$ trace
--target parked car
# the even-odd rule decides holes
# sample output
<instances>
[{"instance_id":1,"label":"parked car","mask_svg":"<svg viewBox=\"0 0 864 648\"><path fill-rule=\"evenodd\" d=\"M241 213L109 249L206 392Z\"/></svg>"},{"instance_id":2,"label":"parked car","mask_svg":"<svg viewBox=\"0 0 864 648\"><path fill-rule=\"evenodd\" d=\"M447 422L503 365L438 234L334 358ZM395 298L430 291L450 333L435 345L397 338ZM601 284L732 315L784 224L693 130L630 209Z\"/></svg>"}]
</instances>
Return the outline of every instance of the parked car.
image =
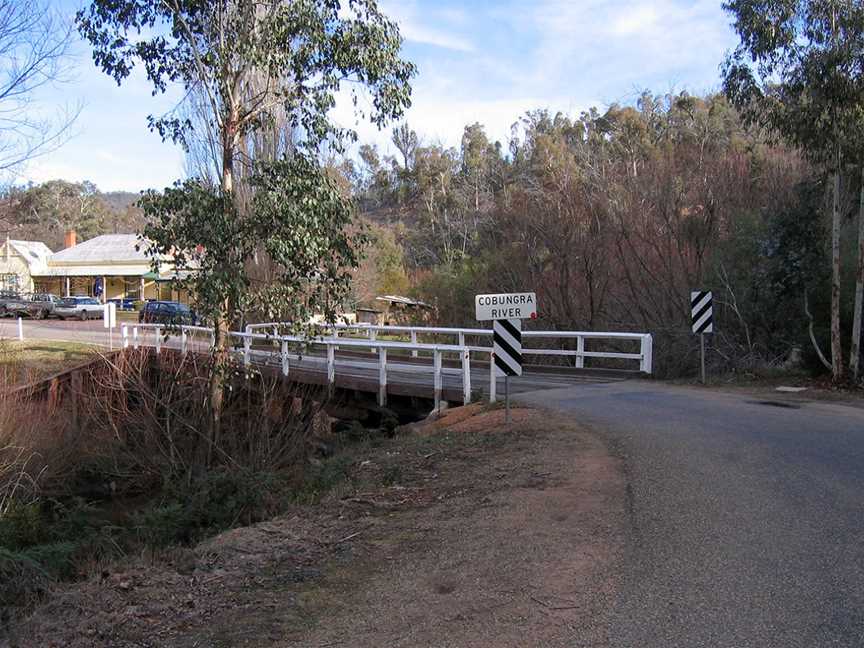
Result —
<instances>
[{"instance_id":1,"label":"parked car","mask_svg":"<svg viewBox=\"0 0 864 648\"><path fill-rule=\"evenodd\" d=\"M82 296L80 297L71 297L62 299L54 308L54 314L61 319L74 318L84 320L103 317L105 307L97 298Z\"/></svg>"},{"instance_id":2,"label":"parked car","mask_svg":"<svg viewBox=\"0 0 864 648\"><path fill-rule=\"evenodd\" d=\"M136 300L131 298L119 298L115 299L109 299L108 302L111 303L115 303L118 310L126 311L130 311L135 310L135 306Z\"/></svg>"},{"instance_id":3,"label":"parked car","mask_svg":"<svg viewBox=\"0 0 864 648\"><path fill-rule=\"evenodd\" d=\"M0 317L20 315L26 315L36 319L41 319L52 315L61 298L55 295L47 293L34 293L21 296L0 298Z\"/></svg>"},{"instance_id":4,"label":"parked car","mask_svg":"<svg viewBox=\"0 0 864 648\"><path fill-rule=\"evenodd\" d=\"M194 312L188 306L178 302L164 301L152 301L145 304L143 308L139 311L139 317L138 319L140 323L154 323L170 325L197 325L198 319Z\"/></svg>"}]
</instances>

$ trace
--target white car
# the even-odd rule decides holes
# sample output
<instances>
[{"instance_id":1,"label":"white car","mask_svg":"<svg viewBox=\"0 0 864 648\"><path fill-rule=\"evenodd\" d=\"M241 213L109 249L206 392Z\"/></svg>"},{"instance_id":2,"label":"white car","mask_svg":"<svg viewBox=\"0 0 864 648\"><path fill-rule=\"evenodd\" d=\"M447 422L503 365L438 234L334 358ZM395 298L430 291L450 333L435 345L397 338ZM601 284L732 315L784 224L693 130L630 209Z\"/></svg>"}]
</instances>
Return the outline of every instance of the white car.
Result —
<instances>
[{"instance_id":1,"label":"white car","mask_svg":"<svg viewBox=\"0 0 864 648\"><path fill-rule=\"evenodd\" d=\"M52 313L61 319L73 318L84 320L95 318L103 318L104 306L98 299L90 297L70 297L62 299L55 307Z\"/></svg>"}]
</instances>

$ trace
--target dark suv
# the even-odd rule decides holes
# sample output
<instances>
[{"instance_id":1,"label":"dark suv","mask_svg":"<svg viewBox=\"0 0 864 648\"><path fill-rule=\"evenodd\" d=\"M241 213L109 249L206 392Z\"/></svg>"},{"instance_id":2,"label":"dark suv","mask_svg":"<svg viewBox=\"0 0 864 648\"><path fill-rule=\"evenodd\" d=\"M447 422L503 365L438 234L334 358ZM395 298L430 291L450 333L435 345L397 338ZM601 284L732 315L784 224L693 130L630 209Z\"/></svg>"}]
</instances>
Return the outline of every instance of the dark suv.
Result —
<instances>
[{"instance_id":1,"label":"dark suv","mask_svg":"<svg viewBox=\"0 0 864 648\"><path fill-rule=\"evenodd\" d=\"M193 325L197 324L197 318L194 312L187 306L178 302L164 301L152 301L145 304L145 306L140 310L138 319L140 323L153 323L169 325Z\"/></svg>"}]
</instances>

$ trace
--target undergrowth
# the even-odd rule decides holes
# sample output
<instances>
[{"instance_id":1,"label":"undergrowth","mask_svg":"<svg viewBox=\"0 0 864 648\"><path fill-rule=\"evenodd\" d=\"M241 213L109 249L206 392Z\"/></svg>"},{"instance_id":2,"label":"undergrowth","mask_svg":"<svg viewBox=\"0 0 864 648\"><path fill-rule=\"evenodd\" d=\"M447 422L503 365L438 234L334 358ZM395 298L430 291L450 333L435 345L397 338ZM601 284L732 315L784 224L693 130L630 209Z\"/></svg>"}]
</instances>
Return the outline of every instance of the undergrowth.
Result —
<instances>
[{"instance_id":1,"label":"undergrowth","mask_svg":"<svg viewBox=\"0 0 864 648\"><path fill-rule=\"evenodd\" d=\"M121 362L109 361L79 386L77 407L69 407L65 401L15 400L0 388L0 627L27 609L57 582L81 579L110 570L111 563L126 555L192 545L224 530L265 520L296 504L314 504L347 479L352 461L351 445L375 443L374 434L355 424L349 434L332 435L331 422L313 395L259 377L239 377L225 402L223 433L215 445L199 428L206 415L201 372L187 361L162 357L159 374L150 375L146 357L129 354ZM397 421L391 416L381 426L391 435Z\"/></svg>"}]
</instances>

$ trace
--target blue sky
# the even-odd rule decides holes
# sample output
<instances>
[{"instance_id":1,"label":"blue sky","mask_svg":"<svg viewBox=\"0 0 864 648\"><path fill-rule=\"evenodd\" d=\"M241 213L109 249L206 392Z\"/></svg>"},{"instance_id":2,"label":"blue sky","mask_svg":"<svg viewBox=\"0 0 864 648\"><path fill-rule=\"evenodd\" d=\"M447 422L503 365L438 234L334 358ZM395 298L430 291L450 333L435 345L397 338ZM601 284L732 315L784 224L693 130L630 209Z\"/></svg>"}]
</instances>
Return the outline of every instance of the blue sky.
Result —
<instances>
[{"instance_id":1,"label":"blue sky","mask_svg":"<svg viewBox=\"0 0 864 648\"><path fill-rule=\"evenodd\" d=\"M413 104L406 119L425 141L457 146L465 123L483 122L490 137L506 143L511 125L528 109L544 108L576 115L587 107L632 102L643 88L656 92L685 89L697 93L718 89L719 67L726 51L735 46L735 37L718 0L379 0L384 11L399 22L406 41L403 54L420 67L413 86ZM163 187L184 174L181 151L147 130L146 116L171 108L178 93L153 97L143 75L135 75L120 87L94 67L84 42L75 47L73 82L48 90L40 98L44 110L57 105L82 106L72 139L58 151L32 162L21 174L19 181L43 181L51 179L92 180L103 190L134 190ZM374 140L386 148L388 135L360 122L356 127L363 140ZM356 126L347 100L338 105L333 117L346 126ZM56 0L71 13L79 3L72 0Z\"/></svg>"}]
</instances>

